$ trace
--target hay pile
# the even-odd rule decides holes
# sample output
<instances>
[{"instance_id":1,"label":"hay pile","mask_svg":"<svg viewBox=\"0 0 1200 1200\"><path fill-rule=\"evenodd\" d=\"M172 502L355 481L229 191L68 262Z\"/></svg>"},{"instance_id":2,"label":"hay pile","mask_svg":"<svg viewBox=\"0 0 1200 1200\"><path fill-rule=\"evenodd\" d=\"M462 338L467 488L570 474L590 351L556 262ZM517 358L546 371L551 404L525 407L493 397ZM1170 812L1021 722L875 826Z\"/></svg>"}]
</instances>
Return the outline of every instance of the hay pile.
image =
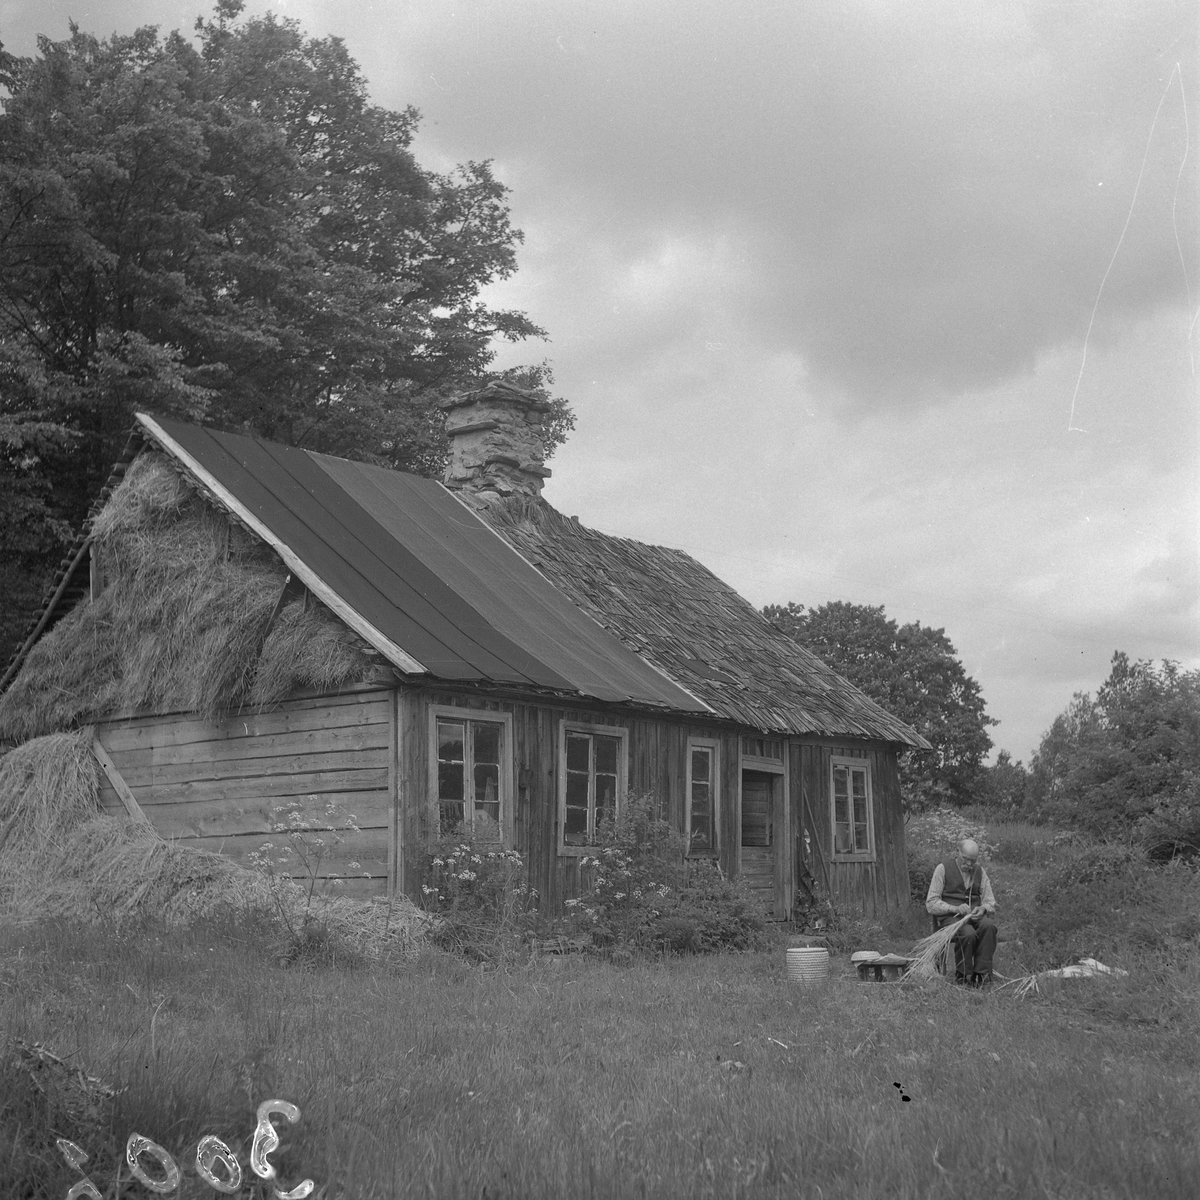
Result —
<instances>
[{"instance_id":1,"label":"hay pile","mask_svg":"<svg viewBox=\"0 0 1200 1200\"><path fill-rule=\"evenodd\" d=\"M241 704L266 705L304 688L329 690L368 678L374 669L366 645L310 597L291 600L266 628L285 581L285 570L272 551L206 501L161 453L148 451L137 458L93 524L93 536L106 586L95 600L82 602L34 645L21 670L0 701L0 739L18 743L65 729L113 712L145 708L212 714Z\"/></svg>"},{"instance_id":2,"label":"hay pile","mask_svg":"<svg viewBox=\"0 0 1200 1200\"><path fill-rule=\"evenodd\" d=\"M219 854L165 843L147 826L103 814L99 804L97 765L91 753L92 729L37 738L0 759L0 915L14 923L34 922L47 917L120 923L150 914L175 928L215 917L250 916L275 928L283 942L314 926L337 945L369 961L405 956L415 950L432 920L405 898L364 902L338 897L315 897L308 905L305 890L290 880L274 879L243 867Z\"/></svg>"}]
</instances>

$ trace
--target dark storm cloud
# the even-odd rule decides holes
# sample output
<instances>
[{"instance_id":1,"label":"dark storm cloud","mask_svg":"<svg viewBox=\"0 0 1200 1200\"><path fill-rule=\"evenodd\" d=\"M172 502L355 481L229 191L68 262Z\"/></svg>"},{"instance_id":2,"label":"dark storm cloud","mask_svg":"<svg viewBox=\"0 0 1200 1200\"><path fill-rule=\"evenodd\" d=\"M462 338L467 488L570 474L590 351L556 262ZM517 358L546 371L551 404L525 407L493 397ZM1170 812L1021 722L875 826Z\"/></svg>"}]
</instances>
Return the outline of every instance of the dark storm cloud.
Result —
<instances>
[{"instance_id":1,"label":"dark storm cloud","mask_svg":"<svg viewBox=\"0 0 1200 1200\"><path fill-rule=\"evenodd\" d=\"M725 293L766 342L801 353L817 376L860 398L899 399L985 385L1031 369L1040 352L1084 334L1102 275L1125 222L1154 113L1178 58L1191 54L1196 19L1189 3L1066 5L879 4L825 5L518 2L460 4L450 20L427 5L410 7L391 51L400 54L406 99L415 96L428 115L427 138L452 128L456 147L536 169L544 187L523 188L519 207L531 217L577 193L581 228L621 253L665 230L735 236L748 256L747 270ZM1186 300L1171 210L1185 143L1180 89L1174 85L1159 117L1135 216L1108 284L1095 335L1102 338L1113 321ZM1175 218L1190 275L1198 279L1194 155L1179 184ZM1195 93L1189 62L1182 82Z\"/></svg>"}]
</instances>

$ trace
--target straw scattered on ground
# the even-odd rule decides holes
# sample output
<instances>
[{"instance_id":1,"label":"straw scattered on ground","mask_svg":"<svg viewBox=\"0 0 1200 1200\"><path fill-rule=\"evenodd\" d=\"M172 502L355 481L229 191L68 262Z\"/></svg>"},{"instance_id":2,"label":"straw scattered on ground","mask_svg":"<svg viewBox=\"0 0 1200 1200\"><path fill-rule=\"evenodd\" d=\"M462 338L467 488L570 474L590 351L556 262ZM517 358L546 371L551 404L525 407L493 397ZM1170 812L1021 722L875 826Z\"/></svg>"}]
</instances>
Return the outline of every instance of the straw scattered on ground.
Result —
<instances>
[{"instance_id":1,"label":"straw scattered on ground","mask_svg":"<svg viewBox=\"0 0 1200 1200\"><path fill-rule=\"evenodd\" d=\"M406 956L416 949L432 920L406 898L359 901L337 896L312 896L295 882L248 869L219 854L164 842L149 826L105 814L99 804L97 766L91 752L91 727L68 734L52 735L29 742L0 759L0 913L12 924L33 923L46 917L120 924L151 915L172 927L220 917L240 917L276 928L282 957L302 953L305 945L322 944L371 962Z\"/></svg>"},{"instance_id":2,"label":"straw scattered on ground","mask_svg":"<svg viewBox=\"0 0 1200 1200\"><path fill-rule=\"evenodd\" d=\"M84 600L33 646L19 674L0 700L0 739L16 742L69 729L112 712L151 708L160 711L193 711L207 716L240 704L269 704L305 687L331 689L367 678L374 668L364 644L308 595L285 605L268 627L287 574L273 552L205 500L160 453L150 451L137 458L92 526L104 587L95 600Z\"/></svg>"}]
</instances>

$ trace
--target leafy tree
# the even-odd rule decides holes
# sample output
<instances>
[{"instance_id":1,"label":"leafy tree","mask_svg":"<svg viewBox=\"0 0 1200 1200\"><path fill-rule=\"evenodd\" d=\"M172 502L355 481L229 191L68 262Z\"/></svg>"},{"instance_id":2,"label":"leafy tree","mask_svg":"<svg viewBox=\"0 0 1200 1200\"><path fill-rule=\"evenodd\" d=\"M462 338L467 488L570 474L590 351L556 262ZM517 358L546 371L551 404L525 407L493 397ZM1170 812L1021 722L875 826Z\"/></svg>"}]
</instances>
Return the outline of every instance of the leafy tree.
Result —
<instances>
[{"instance_id":1,"label":"leafy tree","mask_svg":"<svg viewBox=\"0 0 1200 1200\"><path fill-rule=\"evenodd\" d=\"M1039 812L1099 834L1127 835L1152 822L1158 812L1186 825L1189 806L1198 804L1197 779L1200 775L1200 671L1184 671L1174 662L1131 661L1125 652L1114 652L1109 677L1094 696L1079 692L1046 732L1031 764L1030 794Z\"/></svg>"},{"instance_id":2,"label":"leafy tree","mask_svg":"<svg viewBox=\"0 0 1200 1200\"><path fill-rule=\"evenodd\" d=\"M863 606L835 600L812 610L796 603L766 607L762 612L775 626L814 653L875 701L920 732L934 747L933 753L910 751L901 756L901 785L907 806L919 809L942 801L960 805L973 801L982 786L982 761L992 744L986 727L997 723L987 715L978 683L967 675L944 631L912 622L902 626L887 617L882 606Z\"/></svg>"},{"instance_id":3,"label":"leafy tree","mask_svg":"<svg viewBox=\"0 0 1200 1200\"><path fill-rule=\"evenodd\" d=\"M209 422L290 443L431 474L440 471L446 450L439 398L492 377L493 341L544 335L523 313L489 308L479 297L484 285L512 274L521 233L510 225L504 189L485 162L469 162L447 175L424 170L410 152L419 114L373 107L358 67L338 38L309 39L295 22L268 16L240 22L242 0L219 0L212 20L197 20L195 41L149 27L101 41L72 25L67 41L40 40L37 58L21 59L0 51L0 237L0 494L6 496L5 609L13 608L14 572L53 565L68 529L77 527L123 444L135 409ZM552 382L544 364L499 374L542 391ZM555 401L550 450L573 424L565 403Z\"/></svg>"},{"instance_id":4,"label":"leafy tree","mask_svg":"<svg viewBox=\"0 0 1200 1200\"><path fill-rule=\"evenodd\" d=\"M1003 810L1019 810L1025 808L1029 785L1029 772L1021 761L1014 761L1009 751L999 750L996 762L992 766L984 768L981 801L990 807Z\"/></svg>"}]
</instances>

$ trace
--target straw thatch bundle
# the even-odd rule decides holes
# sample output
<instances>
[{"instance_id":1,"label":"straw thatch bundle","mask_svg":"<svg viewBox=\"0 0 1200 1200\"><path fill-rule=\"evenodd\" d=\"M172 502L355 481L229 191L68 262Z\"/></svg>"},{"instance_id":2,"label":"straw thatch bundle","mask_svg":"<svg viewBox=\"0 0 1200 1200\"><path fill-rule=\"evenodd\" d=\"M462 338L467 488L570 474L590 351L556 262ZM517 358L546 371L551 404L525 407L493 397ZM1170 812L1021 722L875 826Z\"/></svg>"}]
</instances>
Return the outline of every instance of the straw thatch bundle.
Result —
<instances>
[{"instance_id":1,"label":"straw thatch bundle","mask_svg":"<svg viewBox=\"0 0 1200 1200\"><path fill-rule=\"evenodd\" d=\"M267 627L285 581L285 570L270 550L209 503L157 451L139 455L93 524L93 538L105 585L96 599L82 602L35 644L16 678L0 700L0 738L16 742L71 728L102 715L144 708L212 714L239 704L268 704L303 688L331 689L367 678L374 668L365 646L354 634L307 596L287 604Z\"/></svg>"},{"instance_id":2,"label":"straw thatch bundle","mask_svg":"<svg viewBox=\"0 0 1200 1200\"><path fill-rule=\"evenodd\" d=\"M970 918L966 916L939 929L917 943L909 952L910 965L905 979L930 979L952 971L952 941L959 930Z\"/></svg>"},{"instance_id":3,"label":"straw thatch bundle","mask_svg":"<svg viewBox=\"0 0 1200 1200\"><path fill-rule=\"evenodd\" d=\"M149 913L176 927L214 916L251 915L276 926L282 939L316 923L331 940L371 961L410 953L425 934L431 919L405 898L372 902L317 896L309 903L305 890L290 880L271 878L215 853L166 843L149 826L105 815L99 805L97 767L91 752L92 729L34 739L0 759L0 911L8 922L23 923L50 917L121 922Z\"/></svg>"}]
</instances>

